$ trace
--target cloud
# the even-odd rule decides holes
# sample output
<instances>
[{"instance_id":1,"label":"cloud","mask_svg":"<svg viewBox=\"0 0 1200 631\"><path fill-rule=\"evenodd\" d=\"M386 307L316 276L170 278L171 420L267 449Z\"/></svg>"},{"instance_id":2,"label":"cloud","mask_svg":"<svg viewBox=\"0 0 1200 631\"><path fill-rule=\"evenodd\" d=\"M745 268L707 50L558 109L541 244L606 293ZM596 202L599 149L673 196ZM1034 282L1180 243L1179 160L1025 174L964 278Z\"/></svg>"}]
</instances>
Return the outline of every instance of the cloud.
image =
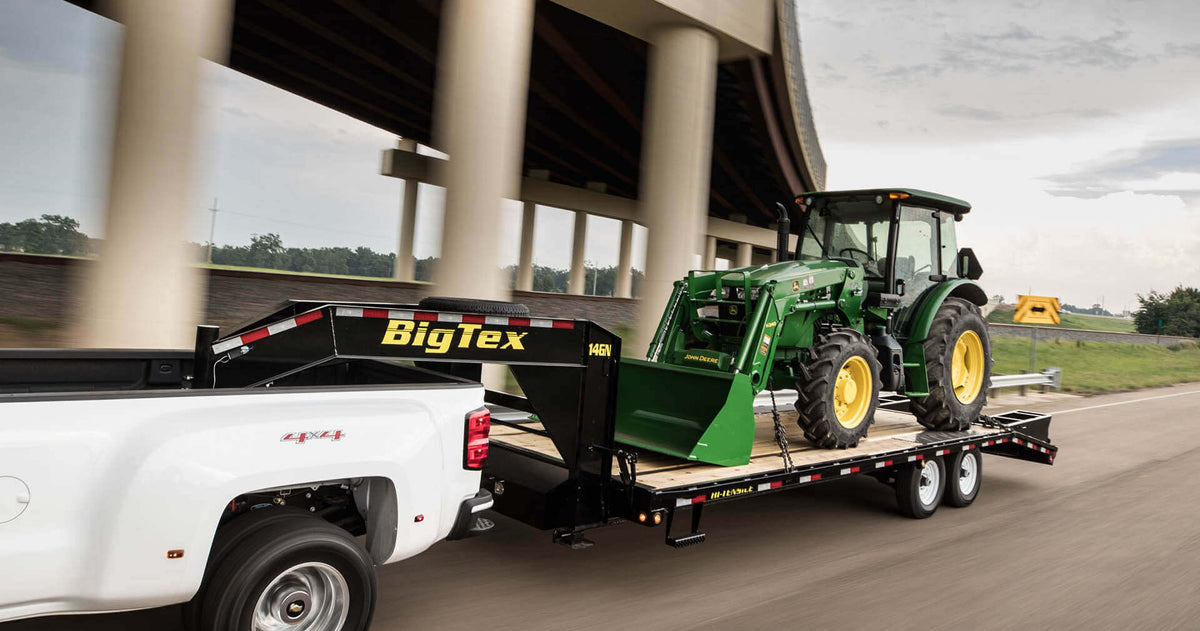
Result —
<instances>
[{"instance_id":1,"label":"cloud","mask_svg":"<svg viewBox=\"0 0 1200 631\"><path fill-rule=\"evenodd\" d=\"M1002 121L1011 118L995 110L963 105L955 105L938 109L936 112L946 117L967 119L975 121L990 122Z\"/></svg>"},{"instance_id":2,"label":"cloud","mask_svg":"<svg viewBox=\"0 0 1200 631\"><path fill-rule=\"evenodd\" d=\"M1053 186L1046 191L1056 196L1092 199L1116 192L1129 190L1140 192L1179 196L1190 201L1200 199L1200 138L1187 138L1152 142L1136 148L1116 152L1078 170L1041 177Z\"/></svg>"}]
</instances>

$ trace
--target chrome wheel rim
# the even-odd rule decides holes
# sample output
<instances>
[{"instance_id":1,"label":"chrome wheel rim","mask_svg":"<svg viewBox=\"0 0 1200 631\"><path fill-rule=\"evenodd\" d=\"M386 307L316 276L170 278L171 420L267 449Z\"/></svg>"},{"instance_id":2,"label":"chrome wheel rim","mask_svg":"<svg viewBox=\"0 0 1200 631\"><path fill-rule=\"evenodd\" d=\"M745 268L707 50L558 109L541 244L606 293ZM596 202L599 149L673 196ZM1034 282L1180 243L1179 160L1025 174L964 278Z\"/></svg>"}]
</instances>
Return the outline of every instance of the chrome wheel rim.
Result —
<instances>
[{"instance_id":1,"label":"chrome wheel rim","mask_svg":"<svg viewBox=\"0 0 1200 631\"><path fill-rule=\"evenodd\" d=\"M921 471L918 489L918 495L922 506L928 507L933 505L936 499L941 484L940 477L940 470L938 466L932 462L926 462Z\"/></svg>"},{"instance_id":2,"label":"chrome wheel rim","mask_svg":"<svg viewBox=\"0 0 1200 631\"><path fill-rule=\"evenodd\" d=\"M970 495L975 489L978 479L978 463L974 454L964 454L960 461L957 484L961 496L966 497Z\"/></svg>"},{"instance_id":3,"label":"chrome wheel rim","mask_svg":"<svg viewBox=\"0 0 1200 631\"><path fill-rule=\"evenodd\" d=\"M350 596L347 582L340 572L328 564L317 562L307 562L292 567L278 575L260 594L254 610L253 630L258 631L336 631L342 628L348 616Z\"/></svg>"}]
</instances>

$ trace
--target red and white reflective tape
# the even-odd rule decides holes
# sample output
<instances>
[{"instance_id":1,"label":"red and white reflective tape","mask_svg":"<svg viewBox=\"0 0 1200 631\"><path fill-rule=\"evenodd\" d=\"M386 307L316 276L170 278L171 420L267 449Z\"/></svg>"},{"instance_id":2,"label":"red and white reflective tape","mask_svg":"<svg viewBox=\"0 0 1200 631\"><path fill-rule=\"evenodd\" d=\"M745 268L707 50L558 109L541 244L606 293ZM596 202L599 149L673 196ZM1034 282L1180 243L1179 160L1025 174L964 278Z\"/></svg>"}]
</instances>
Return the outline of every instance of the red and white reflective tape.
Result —
<instances>
[{"instance_id":1,"label":"red and white reflective tape","mask_svg":"<svg viewBox=\"0 0 1200 631\"><path fill-rule=\"evenodd\" d=\"M322 311L316 310L266 326L214 344L212 348L214 354L222 353L270 336L292 329L303 324L324 318Z\"/></svg>"},{"instance_id":2,"label":"red and white reflective tape","mask_svg":"<svg viewBox=\"0 0 1200 631\"><path fill-rule=\"evenodd\" d=\"M893 465L893 460L888 460L886 461L875 462L875 468L880 468L889 467Z\"/></svg>"},{"instance_id":3,"label":"red and white reflective tape","mask_svg":"<svg viewBox=\"0 0 1200 631\"><path fill-rule=\"evenodd\" d=\"M849 475L854 473L858 473L861 467L855 466L854 467L844 468L840 470L840 475Z\"/></svg>"},{"instance_id":4,"label":"red and white reflective tape","mask_svg":"<svg viewBox=\"0 0 1200 631\"><path fill-rule=\"evenodd\" d=\"M935 456L941 456L945 455L949 453L949 449L943 449L935 451Z\"/></svg>"},{"instance_id":5,"label":"red and white reflective tape","mask_svg":"<svg viewBox=\"0 0 1200 631\"><path fill-rule=\"evenodd\" d=\"M772 481L774 482L760 483L757 487L757 491L765 491L773 489L781 488L784 482L780 481Z\"/></svg>"},{"instance_id":6,"label":"red and white reflective tape","mask_svg":"<svg viewBox=\"0 0 1200 631\"><path fill-rule=\"evenodd\" d=\"M573 320L567 320L536 318L525 318L502 316L397 310L371 308L337 307L335 315L342 317L356 317L448 323L458 323L503 326L567 329L573 329L575 324Z\"/></svg>"},{"instance_id":7,"label":"red and white reflective tape","mask_svg":"<svg viewBox=\"0 0 1200 631\"><path fill-rule=\"evenodd\" d=\"M917 455L908 456L907 459L908 462L912 462L923 459L923 455L921 454L915 454Z\"/></svg>"},{"instance_id":8,"label":"red and white reflective tape","mask_svg":"<svg viewBox=\"0 0 1200 631\"><path fill-rule=\"evenodd\" d=\"M811 474L813 475L804 476L800 477L798 481L801 484L813 481L818 481L822 479L822 474Z\"/></svg>"}]
</instances>

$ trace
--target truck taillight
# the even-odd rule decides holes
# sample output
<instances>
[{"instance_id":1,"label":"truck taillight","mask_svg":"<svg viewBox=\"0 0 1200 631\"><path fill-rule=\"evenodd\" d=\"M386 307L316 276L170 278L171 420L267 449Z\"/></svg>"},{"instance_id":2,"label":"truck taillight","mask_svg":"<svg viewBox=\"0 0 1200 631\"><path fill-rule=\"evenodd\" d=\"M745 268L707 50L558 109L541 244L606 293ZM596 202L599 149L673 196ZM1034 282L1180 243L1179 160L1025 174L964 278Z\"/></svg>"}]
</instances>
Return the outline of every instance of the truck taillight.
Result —
<instances>
[{"instance_id":1,"label":"truck taillight","mask_svg":"<svg viewBox=\"0 0 1200 631\"><path fill-rule=\"evenodd\" d=\"M466 419L464 468L477 470L483 468L489 449L490 413L485 407L469 413Z\"/></svg>"}]
</instances>

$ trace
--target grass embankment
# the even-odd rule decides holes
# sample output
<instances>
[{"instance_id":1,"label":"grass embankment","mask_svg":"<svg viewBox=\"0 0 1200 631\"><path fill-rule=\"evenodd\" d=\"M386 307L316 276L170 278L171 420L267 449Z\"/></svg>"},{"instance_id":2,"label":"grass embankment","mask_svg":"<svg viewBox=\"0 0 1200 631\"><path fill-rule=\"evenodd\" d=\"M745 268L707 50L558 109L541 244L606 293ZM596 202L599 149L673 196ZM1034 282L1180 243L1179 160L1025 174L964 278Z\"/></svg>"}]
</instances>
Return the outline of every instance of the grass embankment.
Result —
<instances>
[{"instance_id":1,"label":"grass embankment","mask_svg":"<svg viewBox=\"0 0 1200 631\"><path fill-rule=\"evenodd\" d=\"M1060 325L1036 325L1040 327L1053 328L1067 328L1109 332L1133 333L1137 332L1132 320L1108 317L1077 314L1066 312L1060 312ZM990 313L987 318L988 322L1003 324L1017 324L1012 321L1014 309L1004 309L998 308Z\"/></svg>"},{"instance_id":2,"label":"grass embankment","mask_svg":"<svg viewBox=\"0 0 1200 631\"><path fill-rule=\"evenodd\" d=\"M1099 342L1049 341L1037 343L1036 371L1052 366L1063 369L1063 390L1078 393L1105 393L1168 385L1191 381L1200 381L1200 344L1184 344L1168 347L1148 345ZM1015 374L1028 367L1029 340L1017 338L992 338L995 374Z\"/></svg>"}]
</instances>

